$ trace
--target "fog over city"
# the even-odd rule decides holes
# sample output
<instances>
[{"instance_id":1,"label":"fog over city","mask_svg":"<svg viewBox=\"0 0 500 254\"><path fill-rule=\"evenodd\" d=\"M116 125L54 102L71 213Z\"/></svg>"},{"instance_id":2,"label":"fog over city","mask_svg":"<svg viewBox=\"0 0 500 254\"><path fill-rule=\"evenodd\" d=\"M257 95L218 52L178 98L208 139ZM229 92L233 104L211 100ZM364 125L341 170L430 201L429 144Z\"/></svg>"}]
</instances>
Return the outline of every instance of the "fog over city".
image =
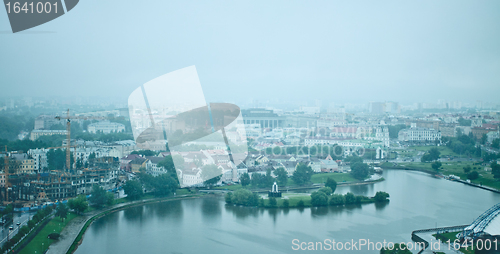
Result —
<instances>
[{"instance_id":1,"label":"fog over city","mask_svg":"<svg viewBox=\"0 0 500 254\"><path fill-rule=\"evenodd\" d=\"M396 254L428 253L500 254L500 0L348 1L326 0L166 0L132 1L104 0L4 0L5 12L0 7L0 253L85 254L136 253L278 254L299 251L335 251L339 253Z\"/></svg>"},{"instance_id":2,"label":"fog over city","mask_svg":"<svg viewBox=\"0 0 500 254\"><path fill-rule=\"evenodd\" d=\"M311 102L319 100L329 103L367 103L371 101L397 101L403 104L420 102L435 103L439 100L464 102L474 104L478 101L495 103L500 92L500 1L426 1L410 2L390 1L362 2L340 1L196 1L155 1L126 5L118 1L85 0L72 13L39 27L11 35L6 12L0 12L1 72L2 97L17 96L59 96L63 98L73 96L119 97L125 102L128 95L141 84L166 73L192 65L196 65L207 101L227 101L243 105L255 100L262 102L277 100Z\"/></svg>"}]
</instances>

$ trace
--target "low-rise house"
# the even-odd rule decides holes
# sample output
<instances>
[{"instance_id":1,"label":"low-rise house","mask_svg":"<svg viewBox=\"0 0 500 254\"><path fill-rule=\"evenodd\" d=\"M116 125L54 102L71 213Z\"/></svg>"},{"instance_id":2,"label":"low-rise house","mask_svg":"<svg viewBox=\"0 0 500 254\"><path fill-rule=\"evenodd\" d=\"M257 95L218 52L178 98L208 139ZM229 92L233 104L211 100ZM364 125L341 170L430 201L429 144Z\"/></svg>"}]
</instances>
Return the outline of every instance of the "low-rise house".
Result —
<instances>
[{"instance_id":1,"label":"low-rise house","mask_svg":"<svg viewBox=\"0 0 500 254\"><path fill-rule=\"evenodd\" d=\"M137 154L130 154L120 159L120 169L125 170L123 171L131 172L131 161L132 161L137 158L140 158L141 156Z\"/></svg>"},{"instance_id":2,"label":"low-rise house","mask_svg":"<svg viewBox=\"0 0 500 254\"><path fill-rule=\"evenodd\" d=\"M164 167L160 166L158 166L158 163L164 159L163 157L151 156L147 156L146 159L147 159L146 166L146 172L156 177L157 176L162 174L167 173L167 171Z\"/></svg>"},{"instance_id":3,"label":"low-rise house","mask_svg":"<svg viewBox=\"0 0 500 254\"><path fill-rule=\"evenodd\" d=\"M139 173L141 169L142 168L146 169L146 165L147 159L140 157L138 157L130 162L130 166L132 174L133 173Z\"/></svg>"},{"instance_id":4,"label":"low-rise house","mask_svg":"<svg viewBox=\"0 0 500 254\"><path fill-rule=\"evenodd\" d=\"M321 173L322 172L338 172L339 170L339 168L337 162L334 160L332 158L329 154L324 160L320 160Z\"/></svg>"}]
</instances>

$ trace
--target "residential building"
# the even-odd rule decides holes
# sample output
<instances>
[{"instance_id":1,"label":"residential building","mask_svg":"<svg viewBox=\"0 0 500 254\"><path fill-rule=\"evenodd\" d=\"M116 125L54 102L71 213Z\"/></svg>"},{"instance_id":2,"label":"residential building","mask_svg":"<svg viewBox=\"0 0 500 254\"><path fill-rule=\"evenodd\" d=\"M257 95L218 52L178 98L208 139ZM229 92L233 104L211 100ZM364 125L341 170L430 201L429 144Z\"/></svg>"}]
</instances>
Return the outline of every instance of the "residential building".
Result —
<instances>
[{"instance_id":1,"label":"residential building","mask_svg":"<svg viewBox=\"0 0 500 254\"><path fill-rule=\"evenodd\" d=\"M414 128L404 129L399 131L398 136L398 140L403 142L414 141L427 142L432 141L441 140L441 132L438 131L434 129L426 128L422 128L416 127Z\"/></svg>"},{"instance_id":2,"label":"residential building","mask_svg":"<svg viewBox=\"0 0 500 254\"><path fill-rule=\"evenodd\" d=\"M91 133L98 133L96 132L103 133L113 133L124 132L126 127L122 124L108 121L101 121L97 123L88 124L87 131Z\"/></svg>"},{"instance_id":3,"label":"residential building","mask_svg":"<svg viewBox=\"0 0 500 254\"><path fill-rule=\"evenodd\" d=\"M67 135L67 131L65 130L32 130L30 136L30 140L34 141L35 140L42 136L62 135L66 136Z\"/></svg>"}]
</instances>

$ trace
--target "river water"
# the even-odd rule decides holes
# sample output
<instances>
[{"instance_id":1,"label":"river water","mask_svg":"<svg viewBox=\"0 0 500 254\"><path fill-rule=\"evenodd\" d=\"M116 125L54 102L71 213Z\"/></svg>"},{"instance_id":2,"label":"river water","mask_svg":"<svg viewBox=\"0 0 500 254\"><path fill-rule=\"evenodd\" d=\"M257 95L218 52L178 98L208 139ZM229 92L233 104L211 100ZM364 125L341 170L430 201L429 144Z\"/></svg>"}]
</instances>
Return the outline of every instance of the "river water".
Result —
<instances>
[{"instance_id":1,"label":"river water","mask_svg":"<svg viewBox=\"0 0 500 254\"><path fill-rule=\"evenodd\" d=\"M352 192L357 195L373 196L377 191L387 191L390 195L390 201L387 205L365 204L360 206L281 209L266 209L230 206L225 206L224 200L219 198L206 198L174 201L135 207L108 215L95 221L88 229L81 244L77 250L77 254L119 253L123 254L142 253L275 253L292 253L299 246L292 243L313 242L322 242L326 239L333 239L337 242L364 242L360 239L372 242L411 242L411 231L419 229L469 224L482 213L500 201L500 194L487 191L462 184L432 177L424 173L398 170L388 170L383 173L385 181L369 185L347 186L338 186L336 193ZM347 253L347 251L327 250L329 245L323 245L323 252ZM379 253L375 250L368 250L366 245L358 253ZM322 247L315 244L316 249Z\"/></svg>"}]
</instances>

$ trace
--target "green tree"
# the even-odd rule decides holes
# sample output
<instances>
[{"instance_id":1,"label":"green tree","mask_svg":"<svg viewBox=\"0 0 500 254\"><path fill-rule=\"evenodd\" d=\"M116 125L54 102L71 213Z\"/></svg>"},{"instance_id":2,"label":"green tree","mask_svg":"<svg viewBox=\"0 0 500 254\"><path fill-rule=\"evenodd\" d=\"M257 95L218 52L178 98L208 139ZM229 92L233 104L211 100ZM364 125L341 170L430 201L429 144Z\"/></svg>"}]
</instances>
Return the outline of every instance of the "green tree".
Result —
<instances>
[{"instance_id":1,"label":"green tree","mask_svg":"<svg viewBox=\"0 0 500 254\"><path fill-rule=\"evenodd\" d=\"M251 177L251 183L253 187L263 187L265 184L265 179L264 175L263 175L259 173L253 173Z\"/></svg>"},{"instance_id":2,"label":"green tree","mask_svg":"<svg viewBox=\"0 0 500 254\"><path fill-rule=\"evenodd\" d=\"M408 127L404 124L399 124L397 125L393 125L395 126L389 125L388 128L389 132L389 136L391 139L395 139L398 138L399 131Z\"/></svg>"},{"instance_id":3,"label":"green tree","mask_svg":"<svg viewBox=\"0 0 500 254\"><path fill-rule=\"evenodd\" d=\"M390 196L387 192L379 191L378 191L374 197L375 202L382 202L387 201L387 200Z\"/></svg>"},{"instance_id":4,"label":"green tree","mask_svg":"<svg viewBox=\"0 0 500 254\"><path fill-rule=\"evenodd\" d=\"M68 207L64 203L60 202L57 207L55 215L56 216L61 218L61 220L63 220L67 218L68 211Z\"/></svg>"},{"instance_id":5,"label":"green tree","mask_svg":"<svg viewBox=\"0 0 500 254\"><path fill-rule=\"evenodd\" d=\"M500 146L500 139L496 138L498 139L494 139L492 142L491 147L498 149Z\"/></svg>"},{"instance_id":6,"label":"green tree","mask_svg":"<svg viewBox=\"0 0 500 254\"><path fill-rule=\"evenodd\" d=\"M481 143L481 144L485 145L487 141L487 135L485 134L483 134L480 141Z\"/></svg>"},{"instance_id":7,"label":"green tree","mask_svg":"<svg viewBox=\"0 0 500 254\"><path fill-rule=\"evenodd\" d=\"M334 193L336 189L337 185L337 183L334 179L329 177L326 182L325 185L325 187L329 187L332 191L332 193Z\"/></svg>"},{"instance_id":8,"label":"green tree","mask_svg":"<svg viewBox=\"0 0 500 254\"><path fill-rule=\"evenodd\" d=\"M328 205L328 198L326 194L324 192L320 191L316 191L312 193L311 194L311 202L312 206L324 206Z\"/></svg>"},{"instance_id":9,"label":"green tree","mask_svg":"<svg viewBox=\"0 0 500 254\"><path fill-rule=\"evenodd\" d=\"M365 163L359 162L355 162L357 163L351 164L351 175L355 178L359 180L363 180L367 177L369 172L369 168L367 164Z\"/></svg>"},{"instance_id":10,"label":"green tree","mask_svg":"<svg viewBox=\"0 0 500 254\"><path fill-rule=\"evenodd\" d=\"M440 150L439 152L438 148L434 147L432 148L428 151L428 152L430 156L431 161L432 160L436 160L439 159L440 155Z\"/></svg>"},{"instance_id":11,"label":"green tree","mask_svg":"<svg viewBox=\"0 0 500 254\"><path fill-rule=\"evenodd\" d=\"M299 202L297 204L298 207L304 207L305 205L304 201L303 200L299 200Z\"/></svg>"},{"instance_id":12,"label":"green tree","mask_svg":"<svg viewBox=\"0 0 500 254\"><path fill-rule=\"evenodd\" d=\"M284 199L283 202L283 206L284 208L288 208L289 206L289 200L288 199Z\"/></svg>"},{"instance_id":13,"label":"green tree","mask_svg":"<svg viewBox=\"0 0 500 254\"><path fill-rule=\"evenodd\" d=\"M431 166L435 171L438 171L439 169L442 165L442 163L438 161L436 161L432 163Z\"/></svg>"},{"instance_id":14,"label":"green tree","mask_svg":"<svg viewBox=\"0 0 500 254\"><path fill-rule=\"evenodd\" d=\"M225 200L226 204L230 204L232 203L232 199L233 195L232 192L227 192L225 196Z\"/></svg>"},{"instance_id":15,"label":"green tree","mask_svg":"<svg viewBox=\"0 0 500 254\"><path fill-rule=\"evenodd\" d=\"M47 152L47 158L48 168L51 170L61 170L65 168L66 161L66 155L64 151L60 149L52 149Z\"/></svg>"},{"instance_id":16,"label":"green tree","mask_svg":"<svg viewBox=\"0 0 500 254\"><path fill-rule=\"evenodd\" d=\"M277 207L277 201L275 197L269 197L269 206L272 207Z\"/></svg>"},{"instance_id":17,"label":"green tree","mask_svg":"<svg viewBox=\"0 0 500 254\"><path fill-rule=\"evenodd\" d=\"M469 173L472 169L470 165L465 165L467 166L463 167L464 173Z\"/></svg>"},{"instance_id":18,"label":"green tree","mask_svg":"<svg viewBox=\"0 0 500 254\"><path fill-rule=\"evenodd\" d=\"M231 203L239 205L251 206L255 206L259 205L260 199L257 193L253 193L250 191L246 189L239 189L235 191L230 195L231 199ZM228 201L226 198L226 204ZM228 198L228 195L225 197Z\"/></svg>"},{"instance_id":19,"label":"green tree","mask_svg":"<svg viewBox=\"0 0 500 254\"><path fill-rule=\"evenodd\" d=\"M68 200L68 205L70 209L74 210L77 214L81 214L82 213L88 208L88 203L86 200L86 199L85 195L81 195L73 199Z\"/></svg>"},{"instance_id":20,"label":"green tree","mask_svg":"<svg viewBox=\"0 0 500 254\"><path fill-rule=\"evenodd\" d=\"M461 117L458 120L459 126L471 126L471 120L467 120Z\"/></svg>"},{"instance_id":21,"label":"green tree","mask_svg":"<svg viewBox=\"0 0 500 254\"><path fill-rule=\"evenodd\" d=\"M217 184L221 178L222 176L222 171L220 168L213 164L210 164L203 166L201 170L201 177L205 185L211 186Z\"/></svg>"},{"instance_id":22,"label":"green tree","mask_svg":"<svg viewBox=\"0 0 500 254\"><path fill-rule=\"evenodd\" d=\"M321 188L317 191L321 192L325 193L324 194L328 196L332 194L333 193L330 187L325 187Z\"/></svg>"},{"instance_id":23,"label":"green tree","mask_svg":"<svg viewBox=\"0 0 500 254\"><path fill-rule=\"evenodd\" d=\"M110 192L106 192L106 196L107 198L106 203L109 207L110 206L114 204L114 194Z\"/></svg>"},{"instance_id":24,"label":"green tree","mask_svg":"<svg viewBox=\"0 0 500 254\"><path fill-rule=\"evenodd\" d=\"M480 145L479 144L476 148L475 155L477 157L481 157L482 153L482 150Z\"/></svg>"},{"instance_id":25,"label":"green tree","mask_svg":"<svg viewBox=\"0 0 500 254\"><path fill-rule=\"evenodd\" d=\"M125 193L130 200L135 200L141 198L143 194L143 190L142 186L140 182L136 180L128 180L123 187Z\"/></svg>"},{"instance_id":26,"label":"green tree","mask_svg":"<svg viewBox=\"0 0 500 254\"><path fill-rule=\"evenodd\" d=\"M108 203L108 199L106 190L100 186L96 185L93 185L92 188L92 192L90 197L89 200L92 205L99 208L104 206L104 205Z\"/></svg>"},{"instance_id":27,"label":"green tree","mask_svg":"<svg viewBox=\"0 0 500 254\"><path fill-rule=\"evenodd\" d=\"M345 199L345 204L354 204L356 202L356 198L354 194L350 192L349 192L344 195Z\"/></svg>"},{"instance_id":28,"label":"green tree","mask_svg":"<svg viewBox=\"0 0 500 254\"><path fill-rule=\"evenodd\" d=\"M492 164L491 162L492 173L495 179L500 179L500 165L495 162L493 162Z\"/></svg>"},{"instance_id":29,"label":"green tree","mask_svg":"<svg viewBox=\"0 0 500 254\"><path fill-rule=\"evenodd\" d=\"M250 177L248 173L244 173L240 178L240 182L242 186L246 186L250 184Z\"/></svg>"},{"instance_id":30,"label":"green tree","mask_svg":"<svg viewBox=\"0 0 500 254\"><path fill-rule=\"evenodd\" d=\"M345 197L343 195L339 194L333 194L330 199L329 202L330 205L335 206L340 206L345 204Z\"/></svg>"},{"instance_id":31,"label":"green tree","mask_svg":"<svg viewBox=\"0 0 500 254\"><path fill-rule=\"evenodd\" d=\"M264 187L267 188L271 187L274 184L275 180L273 176L272 177L272 172L270 168L269 167L266 171L265 179L264 180L265 184Z\"/></svg>"},{"instance_id":32,"label":"green tree","mask_svg":"<svg viewBox=\"0 0 500 254\"><path fill-rule=\"evenodd\" d=\"M477 171L474 171L470 172L467 176L467 178L471 180L475 180L479 178L479 173Z\"/></svg>"},{"instance_id":33,"label":"green tree","mask_svg":"<svg viewBox=\"0 0 500 254\"><path fill-rule=\"evenodd\" d=\"M164 196L166 196L175 193L178 187L178 182L169 174L162 174L153 178L153 186L155 195Z\"/></svg>"},{"instance_id":34,"label":"green tree","mask_svg":"<svg viewBox=\"0 0 500 254\"><path fill-rule=\"evenodd\" d=\"M288 174L286 170L282 167L280 167L274 171L274 175L275 174L279 185L282 186L286 186L288 179Z\"/></svg>"},{"instance_id":35,"label":"green tree","mask_svg":"<svg viewBox=\"0 0 500 254\"><path fill-rule=\"evenodd\" d=\"M304 185L310 182L311 176L313 175L313 171L311 167L306 165L302 163L299 163L294 173L293 174L292 178L295 183L299 185Z\"/></svg>"}]
</instances>

